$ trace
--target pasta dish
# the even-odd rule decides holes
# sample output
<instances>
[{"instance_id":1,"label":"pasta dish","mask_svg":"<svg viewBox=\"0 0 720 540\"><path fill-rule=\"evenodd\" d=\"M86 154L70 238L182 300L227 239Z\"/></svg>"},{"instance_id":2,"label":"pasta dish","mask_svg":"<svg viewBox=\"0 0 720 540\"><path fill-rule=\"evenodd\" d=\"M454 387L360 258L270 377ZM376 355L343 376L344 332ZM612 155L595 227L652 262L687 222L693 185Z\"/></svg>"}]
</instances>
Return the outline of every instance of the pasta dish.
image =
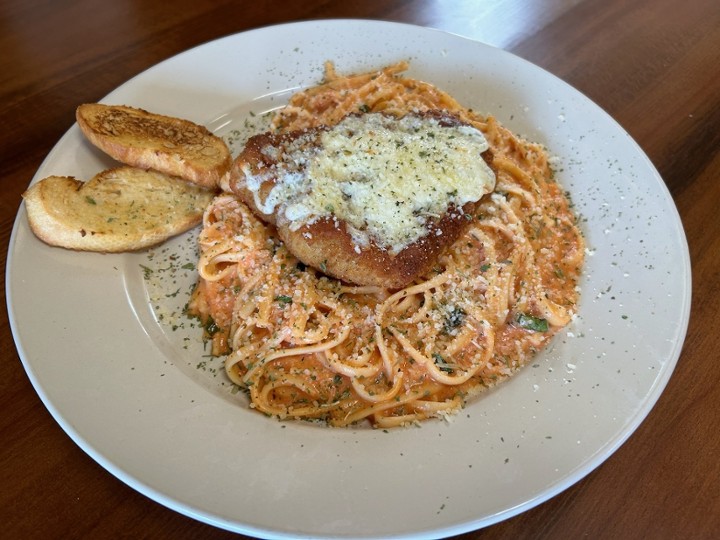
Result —
<instances>
[{"instance_id":1,"label":"pasta dish","mask_svg":"<svg viewBox=\"0 0 720 540\"><path fill-rule=\"evenodd\" d=\"M494 190L480 198L458 239L444 250L429 271L402 288L352 284L326 275L322 263L316 268L299 261L279 238L274 225L265 222L235 195L227 190L216 197L205 212L200 240L199 280L190 305L191 313L201 318L214 355L226 355L225 366L229 378L248 394L251 407L272 417L310 419L341 427L368 420L374 427L393 427L458 412L469 398L513 375L573 319L578 299L577 281L583 265L584 243L568 199L554 178L545 148L514 135L492 118L474 112L431 84L403 76L408 65L404 62L370 73L342 77L328 62L323 83L299 92L272 118L272 132L289 133L321 126L335 126L352 114L381 113L398 117L425 111L444 111L481 131L489 143L496 180Z\"/></svg>"}]
</instances>

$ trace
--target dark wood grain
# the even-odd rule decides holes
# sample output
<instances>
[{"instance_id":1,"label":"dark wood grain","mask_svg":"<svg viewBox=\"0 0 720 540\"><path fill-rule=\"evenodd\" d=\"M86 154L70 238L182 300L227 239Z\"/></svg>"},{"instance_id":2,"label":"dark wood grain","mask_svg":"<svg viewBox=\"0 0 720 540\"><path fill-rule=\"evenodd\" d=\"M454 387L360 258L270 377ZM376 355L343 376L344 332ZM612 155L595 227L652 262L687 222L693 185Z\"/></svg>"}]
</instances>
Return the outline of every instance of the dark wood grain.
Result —
<instances>
[{"instance_id":1,"label":"dark wood grain","mask_svg":"<svg viewBox=\"0 0 720 540\"><path fill-rule=\"evenodd\" d=\"M693 270L693 307L687 339L676 370L660 400L634 435L605 463L581 481L550 500L518 516L488 528L462 535L462 539L533 538L719 538L720 530L720 340L717 325L720 302L720 6L717 0L568 0L483 2L402 0L393 2L299 0L288 2L179 1L169 4L146 0L100 1L6 0L0 3L0 178L0 250L5 256L21 194L47 153L74 121L74 109L80 102L95 101L141 71L178 52L227 34L281 22L320 18L366 18L399 21L443 29L503 47L561 77L594 100L631 133L661 173L681 214L689 243ZM71 441L46 411L23 370L10 332L7 311L0 313L0 481L0 534L8 538L238 538L231 534L173 512L135 492L100 467Z\"/></svg>"}]
</instances>

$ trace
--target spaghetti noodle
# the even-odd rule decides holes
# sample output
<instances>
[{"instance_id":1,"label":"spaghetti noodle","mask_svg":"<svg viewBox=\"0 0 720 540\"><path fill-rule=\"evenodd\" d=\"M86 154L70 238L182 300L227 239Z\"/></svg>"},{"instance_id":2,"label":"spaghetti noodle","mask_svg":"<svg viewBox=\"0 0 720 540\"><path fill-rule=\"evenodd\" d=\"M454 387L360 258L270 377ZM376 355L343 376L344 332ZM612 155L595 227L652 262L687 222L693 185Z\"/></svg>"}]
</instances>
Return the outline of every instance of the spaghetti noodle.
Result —
<instances>
[{"instance_id":1,"label":"spaghetti noodle","mask_svg":"<svg viewBox=\"0 0 720 540\"><path fill-rule=\"evenodd\" d=\"M298 93L273 118L272 129L283 132L321 125L333 125L351 113L378 112L400 116L410 111L445 110L481 130L491 145L497 177L495 192L483 198L464 235L448 248L431 272L401 290L347 285L299 262L288 252L271 227L258 220L233 194L222 194L206 209L200 240L199 281L191 303L191 311L201 317L212 340L213 354L227 354L225 366L229 378L249 394L251 407L271 416L322 420L334 426L345 426L367 419L376 427L392 427L458 411L468 398L514 374L573 317L578 295L576 284L583 264L584 244L566 196L553 178L544 148L517 137L491 117L479 116L430 84L401 76L408 66L403 62L373 73L343 77L328 62L324 83Z\"/></svg>"}]
</instances>

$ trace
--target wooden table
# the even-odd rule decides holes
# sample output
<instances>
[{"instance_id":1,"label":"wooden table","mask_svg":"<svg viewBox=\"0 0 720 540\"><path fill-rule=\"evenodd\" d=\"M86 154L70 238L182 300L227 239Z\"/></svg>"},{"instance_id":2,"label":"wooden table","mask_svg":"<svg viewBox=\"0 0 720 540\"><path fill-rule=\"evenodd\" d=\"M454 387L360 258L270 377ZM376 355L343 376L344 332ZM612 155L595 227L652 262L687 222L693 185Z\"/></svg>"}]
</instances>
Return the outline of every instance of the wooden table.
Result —
<instances>
[{"instance_id":1,"label":"wooden table","mask_svg":"<svg viewBox=\"0 0 720 540\"><path fill-rule=\"evenodd\" d=\"M653 161L670 190L681 215L689 243L693 269L692 315L685 346L674 374L660 400L636 433L605 463L580 482L540 506L492 527L465 534L461 538L720 538L720 344L717 311L720 305L720 4L715 0L551 0L490 2L405 0L396 2L296 0L289 2L180 1L168 4L147 0L106 2L79 0L73 2L5 0L0 7L0 152L2 165L0 211L1 253L5 253L22 192L47 153L73 122L76 104L95 101L141 71L185 49L225 35L270 24L314 18L367 18L399 21L438 28L474 38L508 50L556 74L594 100L626 128ZM1 322L0 407L0 521L5 538L230 538L234 535L175 513L137 493L106 472L75 445L45 410L23 371L4 311Z\"/></svg>"}]
</instances>

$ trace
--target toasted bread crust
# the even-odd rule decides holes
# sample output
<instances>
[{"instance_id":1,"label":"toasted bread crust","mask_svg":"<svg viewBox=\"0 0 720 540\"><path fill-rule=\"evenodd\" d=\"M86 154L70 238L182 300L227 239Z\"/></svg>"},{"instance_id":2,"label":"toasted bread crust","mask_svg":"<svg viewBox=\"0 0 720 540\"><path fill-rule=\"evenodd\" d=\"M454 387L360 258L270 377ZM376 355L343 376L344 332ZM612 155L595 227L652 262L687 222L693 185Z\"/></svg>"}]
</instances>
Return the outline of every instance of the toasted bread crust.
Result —
<instances>
[{"instance_id":1,"label":"toasted bread crust","mask_svg":"<svg viewBox=\"0 0 720 540\"><path fill-rule=\"evenodd\" d=\"M160 173L131 167L120 167L104 171L85 183L70 177L51 176L32 185L23 195L31 229L36 236L48 244L75 250L103 252L121 252L137 250L157 244L200 223L204 210L214 196L214 192Z\"/></svg>"},{"instance_id":2,"label":"toasted bread crust","mask_svg":"<svg viewBox=\"0 0 720 540\"><path fill-rule=\"evenodd\" d=\"M304 263L340 280L360 285L372 285L390 288L400 288L432 270L442 252L460 237L470 223L466 216L473 215L480 201L465 204L462 208L450 207L445 214L427 224L427 234L395 254L370 242L367 246L357 246L343 221L335 219L323 218L293 231L282 212L265 213L258 206L257 201L264 202L274 185L274 179L263 182L254 193L248 188L244 171L248 169L257 173L271 173L276 163L272 152L263 151L269 147L280 149L279 156L285 143L301 135L309 139L311 145L320 136L313 138L313 133L303 132L280 134L265 133L252 137L236 160L229 176L228 188L261 219L276 226L278 234L291 252ZM491 151L487 151L481 156L491 168L493 159Z\"/></svg>"},{"instance_id":3,"label":"toasted bread crust","mask_svg":"<svg viewBox=\"0 0 720 540\"><path fill-rule=\"evenodd\" d=\"M76 111L77 122L84 134L90 142L118 161L133 166L146 169L153 169L172 176L177 176L204 187L217 188L221 178L229 171L232 164L231 154L223 140L213 134L204 127L187 120L151 113L141 109L125 106L112 106L96 103L80 105Z\"/></svg>"}]
</instances>

